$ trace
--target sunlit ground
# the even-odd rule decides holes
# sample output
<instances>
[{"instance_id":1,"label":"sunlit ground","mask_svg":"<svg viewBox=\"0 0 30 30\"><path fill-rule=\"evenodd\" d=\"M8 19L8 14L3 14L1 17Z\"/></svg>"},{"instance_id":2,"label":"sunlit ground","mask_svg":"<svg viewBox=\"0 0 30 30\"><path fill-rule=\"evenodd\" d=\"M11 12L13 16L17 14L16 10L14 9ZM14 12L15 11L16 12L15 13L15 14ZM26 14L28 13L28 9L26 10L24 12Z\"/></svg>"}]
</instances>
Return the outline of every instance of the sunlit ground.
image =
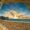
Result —
<instances>
[{"instance_id":1,"label":"sunlit ground","mask_svg":"<svg viewBox=\"0 0 30 30\"><path fill-rule=\"evenodd\" d=\"M0 23L0 30L8 30L4 25Z\"/></svg>"},{"instance_id":2,"label":"sunlit ground","mask_svg":"<svg viewBox=\"0 0 30 30\"><path fill-rule=\"evenodd\" d=\"M2 30L7 30L6 28L8 28L8 30L30 30L30 23L21 23L20 22L18 23L18 22L6 22L6 21L2 21L2 20L0 21L0 27L1 27L0 30L1 30L1 28L2 28ZM2 27L3 27L3 28ZM5 28L5 29L4 28Z\"/></svg>"}]
</instances>

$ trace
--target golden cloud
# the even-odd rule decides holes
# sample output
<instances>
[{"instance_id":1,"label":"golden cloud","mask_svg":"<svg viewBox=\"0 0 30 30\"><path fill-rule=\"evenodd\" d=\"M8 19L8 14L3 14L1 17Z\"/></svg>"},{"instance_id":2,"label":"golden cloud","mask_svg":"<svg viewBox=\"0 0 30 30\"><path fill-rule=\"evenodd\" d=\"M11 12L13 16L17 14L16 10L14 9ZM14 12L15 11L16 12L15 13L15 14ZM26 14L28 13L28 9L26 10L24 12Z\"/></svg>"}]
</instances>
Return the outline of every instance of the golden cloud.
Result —
<instances>
[{"instance_id":1,"label":"golden cloud","mask_svg":"<svg viewBox=\"0 0 30 30\"><path fill-rule=\"evenodd\" d=\"M11 10L6 12L2 15L9 18L19 19L20 18L30 18L30 16L23 16L27 13L24 12L20 13L15 12L17 11Z\"/></svg>"}]
</instances>

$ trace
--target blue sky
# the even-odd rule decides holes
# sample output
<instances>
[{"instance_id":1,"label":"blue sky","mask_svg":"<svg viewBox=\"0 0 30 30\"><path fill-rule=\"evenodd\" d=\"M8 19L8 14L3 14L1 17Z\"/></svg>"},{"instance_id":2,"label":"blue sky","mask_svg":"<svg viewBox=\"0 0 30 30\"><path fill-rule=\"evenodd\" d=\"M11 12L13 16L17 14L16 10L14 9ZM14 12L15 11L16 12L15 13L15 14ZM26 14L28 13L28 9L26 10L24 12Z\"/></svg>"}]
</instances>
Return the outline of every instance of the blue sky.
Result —
<instances>
[{"instance_id":1,"label":"blue sky","mask_svg":"<svg viewBox=\"0 0 30 30\"><path fill-rule=\"evenodd\" d=\"M13 4L4 4L0 10L0 15L1 17L3 13L9 10L8 9L12 10L11 9L16 11L19 12L26 12L28 16L29 14L30 16L30 12L27 8L27 5L25 5L22 3L17 3Z\"/></svg>"}]
</instances>

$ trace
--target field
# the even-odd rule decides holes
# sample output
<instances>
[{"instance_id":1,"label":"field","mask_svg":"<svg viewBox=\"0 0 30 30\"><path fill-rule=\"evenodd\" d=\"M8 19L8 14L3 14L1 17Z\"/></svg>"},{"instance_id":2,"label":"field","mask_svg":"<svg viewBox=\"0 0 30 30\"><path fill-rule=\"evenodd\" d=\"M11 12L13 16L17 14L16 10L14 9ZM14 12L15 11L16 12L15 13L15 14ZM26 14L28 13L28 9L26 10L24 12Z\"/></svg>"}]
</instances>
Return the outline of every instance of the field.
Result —
<instances>
[{"instance_id":1,"label":"field","mask_svg":"<svg viewBox=\"0 0 30 30\"><path fill-rule=\"evenodd\" d=\"M13 22L9 22L0 20L0 23L4 25L9 29L7 30L30 30L30 23L25 23Z\"/></svg>"}]
</instances>

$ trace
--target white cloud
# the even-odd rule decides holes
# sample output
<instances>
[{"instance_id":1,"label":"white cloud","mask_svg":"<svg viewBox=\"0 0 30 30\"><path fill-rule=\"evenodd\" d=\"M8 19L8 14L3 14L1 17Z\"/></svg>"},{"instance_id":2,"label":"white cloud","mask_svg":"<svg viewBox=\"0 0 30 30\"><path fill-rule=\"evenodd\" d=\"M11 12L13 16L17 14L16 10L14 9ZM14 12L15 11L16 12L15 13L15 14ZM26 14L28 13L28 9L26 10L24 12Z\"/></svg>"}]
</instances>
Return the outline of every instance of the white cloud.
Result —
<instances>
[{"instance_id":1,"label":"white cloud","mask_svg":"<svg viewBox=\"0 0 30 30\"><path fill-rule=\"evenodd\" d=\"M26 12L21 12L18 14L25 15L28 13Z\"/></svg>"},{"instance_id":2,"label":"white cloud","mask_svg":"<svg viewBox=\"0 0 30 30\"><path fill-rule=\"evenodd\" d=\"M3 16L11 18L16 18L16 11L12 10L8 11L6 11L3 15Z\"/></svg>"},{"instance_id":3,"label":"white cloud","mask_svg":"<svg viewBox=\"0 0 30 30\"><path fill-rule=\"evenodd\" d=\"M3 15L3 16L16 19L17 19L19 15L20 16L23 15L21 16L28 14L26 12L22 12L18 13L16 11L12 10L8 11L6 11Z\"/></svg>"}]
</instances>

